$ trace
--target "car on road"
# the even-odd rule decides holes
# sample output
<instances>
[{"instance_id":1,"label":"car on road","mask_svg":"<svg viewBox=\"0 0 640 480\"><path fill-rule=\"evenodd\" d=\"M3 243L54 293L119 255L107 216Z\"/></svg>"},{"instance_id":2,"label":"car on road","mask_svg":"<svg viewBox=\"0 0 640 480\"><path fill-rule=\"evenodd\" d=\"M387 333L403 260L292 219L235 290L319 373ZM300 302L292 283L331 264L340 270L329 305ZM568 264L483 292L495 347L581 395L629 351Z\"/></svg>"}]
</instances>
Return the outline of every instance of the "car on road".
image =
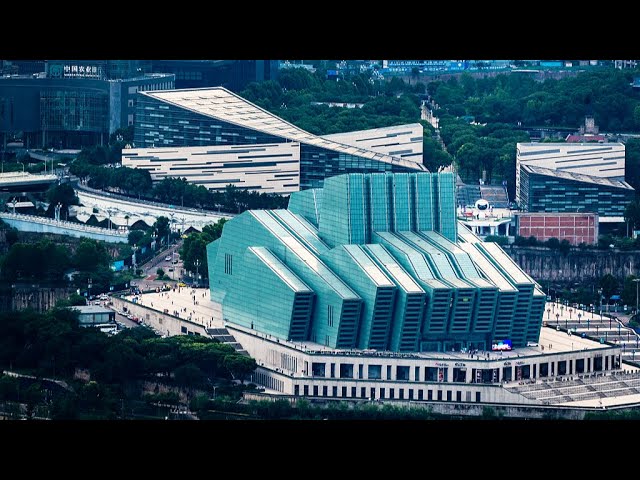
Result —
<instances>
[{"instance_id":1,"label":"car on road","mask_svg":"<svg viewBox=\"0 0 640 480\"><path fill-rule=\"evenodd\" d=\"M167 255L164 260L167 261L171 261L171 257L172 259L171 255Z\"/></svg>"},{"instance_id":2,"label":"car on road","mask_svg":"<svg viewBox=\"0 0 640 480\"><path fill-rule=\"evenodd\" d=\"M186 287L187 285L183 282L179 282L178 285L180 287Z\"/></svg>"}]
</instances>

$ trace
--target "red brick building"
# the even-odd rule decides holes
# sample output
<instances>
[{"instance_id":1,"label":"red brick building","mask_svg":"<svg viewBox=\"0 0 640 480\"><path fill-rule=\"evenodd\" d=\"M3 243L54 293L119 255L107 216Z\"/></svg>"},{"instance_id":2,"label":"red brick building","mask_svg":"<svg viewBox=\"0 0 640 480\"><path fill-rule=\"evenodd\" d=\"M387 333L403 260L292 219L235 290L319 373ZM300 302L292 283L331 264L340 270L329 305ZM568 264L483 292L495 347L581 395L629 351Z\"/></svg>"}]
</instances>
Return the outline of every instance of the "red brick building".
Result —
<instances>
[{"instance_id":1,"label":"red brick building","mask_svg":"<svg viewBox=\"0 0 640 480\"><path fill-rule=\"evenodd\" d=\"M593 244L597 243L598 237L598 214L594 213L516 213L516 229L517 235L524 237L534 236L540 241L544 241L554 237L560 240L566 239L573 245L578 245L583 242L587 244Z\"/></svg>"}]
</instances>

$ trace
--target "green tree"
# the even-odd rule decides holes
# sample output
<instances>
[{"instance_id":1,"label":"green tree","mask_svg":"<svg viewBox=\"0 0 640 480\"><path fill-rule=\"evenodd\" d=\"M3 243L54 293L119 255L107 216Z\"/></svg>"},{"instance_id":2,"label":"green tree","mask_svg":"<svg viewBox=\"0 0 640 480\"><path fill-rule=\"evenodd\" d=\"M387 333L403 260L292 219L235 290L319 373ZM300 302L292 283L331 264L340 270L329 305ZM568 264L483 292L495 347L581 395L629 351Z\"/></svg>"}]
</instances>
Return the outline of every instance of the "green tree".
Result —
<instances>
[{"instance_id":1,"label":"green tree","mask_svg":"<svg viewBox=\"0 0 640 480\"><path fill-rule=\"evenodd\" d=\"M492 242L496 243L500 245L508 245L509 243L508 238L504 236L492 235L488 235L485 239L486 242Z\"/></svg>"},{"instance_id":2,"label":"green tree","mask_svg":"<svg viewBox=\"0 0 640 480\"><path fill-rule=\"evenodd\" d=\"M141 245L142 241L145 236L145 232L141 230L131 230L128 235L128 244L131 245L138 244L136 245Z\"/></svg>"},{"instance_id":3,"label":"green tree","mask_svg":"<svg viewBox=\"0 0 640 480\"><path fill-rule=\"evenodd\" d=\"M84 296L74 293L70 295L68 299L57 302L56 305L57 307L80 306L84 306L88 304Z\"/></svg>"},{"instance_id":4,"label":"green tree","mask_svg":"<svg viewBox=\"0 0 640 480\"><path fill-rule=\"evenodd\" d=\"M549 248L553 250L559 250L560 248L560 242L558 238L553 237L548 239L545 243L545 245Z\"/></svg>"},{"instance_id":5,"label":"green tree","mask_svg":"<svg viewBox=\"0 0 640 480\"><path fill-rule=\"evenodd\" d=\"M91 272L97 271L99 267L108 267L111 259L109 254L106 249L104 243L93 239L83 238L77 248L73 260L74 264L80 271Z\"/></svg>"},{"instance_id":6,"label":"green tree","mask_svg":"<svg viewBox=\"0 0 640 480\"><path fill-rule=\"evenodd\" d=\"M189 406L191 411L196 412L202 411L207 409L209 405L209 400L207 395L203 394L196 394L191 400Z\"/></svg>"},{"instance_id":7,"label":"green tree","mask_svg":"<svg viewBox=\"0 0 640 480\"><path fill-rule=\"evenodd\" d=\"M63 274L71 266L68 250L64 246L55 244L49 240L42 240L36 244L14 243L2 260L2 275L5 280L12 281L29 279L50 282L59 282L63 280Z\"/></svg>"},{"instance_id":8,"label":"green tree","mask_svg":"<svg viewBox=\"0 0 640 480\"><path fill-rule=\"evenodd\" d=\"M565 256L569 253L571 249L571 245L569 241L567 239L563 239L560 243L558 248L563 255Z\"/></svg>"},{"instance_id":9,"label":"green tree","mask_svg":"<svg viewBox=\"0 0 640 480\"><path fill-rule=\"evenodd\" d=\"M599 285L603 292L602 292L605 299L609 299L613 295L615 294L618 288L618 280L614 276L610 274L605 274L600 280Z\"/></svg>"},{"instance_id":10,"label":"green tree","mask_svg":"<svg viewBox=\"0 0 640 480\"><path fill-rule=\"evenodd\" d=\"M7 375L0 375L0 400L5 401L10 400L17 401L19 389L19 379L11 377Z\"/></svg>"},{"instance_id":11,"label":"green tree","mask_svg":"<svg viewBox=\"0 0 640 480\"><path fill-rule=\"evenodd\" d=\"M126 144L133 144L133 138L134 130L133 125L118 129L110 135L109 140L109 144L118 146L121 150Z\"/></svg>"},{"instance_id":12,"label":"green tree","mask_svg":"<svg viewBox=\"0 0 640 480\"><path fill-rule=\"evenodd\" d=\"M214 241L221 237L224 225L228 220L225 218L220 218L217 222L210 224L204 226L202 233L209 236L209 241Z\"/></svg>"},{"instance_id":13,"label":"green tree","mask_svg":"<svg viewBox=\"0 0 640 480\"><path fill-rule=\"evenodd\" d=\"M151 229L156 233L158 237L158 241L164 240L164 244L167 242L167 238L170 232L170 222L169 218L164 216L159 216Z\"/></svg>"},{"instance_id":14,"label":"green tree","mask_svg":"<svg viewBox=\"0 0 640 480\"><path fill-rule=\"evenodd\" d=\"M5 231L5 238L7 242L8 245L11 246L17 242L19 238L18 231L14 228L10 228Z\"/></svg>"},{"instance_id":15,"label":"green tree","mask_svg":"<svg viewBox=\"0 0 640 480\"><path fill-rule=\"evenodd\" d=\"M177 384L189 388L194 388L202 385L205 380L205 377L201 369L196 365L192 363L188 363L175 369L174 374L174 378Z\"/></svg>"},{"instance_id":16,"label":"green tree","mask_svg":"<svg viewBox=\"0 0 640 480\"><path fill-rule=\"evenodd\" d=\"M224 364L234 378L241 380L244 384L244 380L254 372L257 366L256 362L253 358L243 355L235 354L226 356L224 360Z\"/></svg>"},{"instance_id":17,"label":"green tree","mask_svg":"<svg viewBox=\"0 0 640 480\"><path fill-rule=\"evenodd\" d=\"M24 392L21 398L26 404L27 406L26 414L28 419L32 419L34 415L35 406L41 403L44 397L39 383L32 383Z\"/></svg>"},{"instance_id":18,"label":"green tree","mask_svg":"<svg viewBox=\"0 0 640 480\"><path fill-rule=\"evenodd\" d=\"M625 209L624 216L625 221L631 225L634 230L638 229L640 226L640 202L637 198L627 205Z\"/></svg>"},{"instance_id":19,"label":"green tree","mask_svg":"<svg viewBox=\"0 0 640 480\"><path fill-rule=\"evenodd\" d=\"M636 303L637 286L637 282L633 282L637 277L632 275L626 277L624 281L623 292L622 290L621 298L624 304L635 307Z\"/></svg>"},{"instance_id":20,"label":"green tree","mask_svg":"<svg viewBox=\"0 0 640 480\"><path fill-rule=\"evenodd\" d=\"M220 238L224 225L228 220L221 218L218 222L204 226L202 233L194 232L187 236L180 250L180 256L184 263L184 266L187 271L194 272L198 271L204 278L208 278L208 261L206 253L206 246L213 241ZM199 267L196 269L196 261L199 261Z\"/></svg>"}]
</instances>

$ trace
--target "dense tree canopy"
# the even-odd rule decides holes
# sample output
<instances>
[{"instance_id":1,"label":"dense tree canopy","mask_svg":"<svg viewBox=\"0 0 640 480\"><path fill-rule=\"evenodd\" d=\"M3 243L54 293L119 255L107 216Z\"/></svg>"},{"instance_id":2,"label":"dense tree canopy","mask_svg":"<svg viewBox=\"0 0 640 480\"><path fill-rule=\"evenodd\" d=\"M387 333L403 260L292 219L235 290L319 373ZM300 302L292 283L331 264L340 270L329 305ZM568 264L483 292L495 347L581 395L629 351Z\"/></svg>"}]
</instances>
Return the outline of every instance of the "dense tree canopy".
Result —
<instances>
[{"instance_id":1,"label":"dense tree canopy","mask_svg":"<svg viewBox=\"0 0 640 480\"><path fill-rule=\"evenodd\" d=\"M418 97L410 93L417 90L397 78L389 82L382 82L365 73L357 75L338 81L325 79L322 70L314 74L300 69L281 70L277 81L272 81L249 84L240 95L297 126L314 134L321 135L389 126L417 122L420 117ZM363 103L362 108L336 108L320 102Z\"/></svg>"},{"instance_id":2,"label":"dense tree canopy","mask_svg":"<svg viewBox=\"0 0 640 480\"><path fill-rule=\"evenodd\" d=\"M595 70L559 79L548 79L543 82L538 82L528 75L512 73L493 77L476 78L464 73L459 79L453 78L448 80L429 83L426 88L441 108L442 112L460 116L471 115L479 122L515 124L519 122L528 126L562 126L575 128L583 122L585 115L593 114L602 131L621 132L640 131L640 122L636 110L640 104L640 94L631 87L632 78L637 72L612 69Z\"/></svg>"},{"instance_id":3,"label":"dense tree canopy","mask_svg":"<svg viewBox=\"0 0 640 480\"><path fill-rule=\"evenodd\" d=\"M609 299L613 295L615 294L618 288L618 280L614 276L610 274L605 274L601 279L599 283L600 288L602 288L602 293L605 299Z\"/></svg>"},{"instance_id":4,"label":"dense tree canopy","mask_svg":"<svg viewBox=\"0 0 640 480\"><path fill-rule=\"evenodd\" d=\"M21 282L36 282L59 286L72 285L85 291L91 277L92 294L109 291L110 287L127 281L127 273L114 273L110 267L110 263L114 260L103 242L82 237L73 251L66 246L44 238L36 243L28 243L18 242L14 243L0 260L0 282L12 283ZM119 246L114 253L117 257L123 258L131 254L129 246ZM75 270L72 282L68 281L64 274Z\"/></svg>"},{"instance_id":5,"label":"dense tree canopy","mask_svg":"<svg viewBox=\"0 0 640 480\"><path fill-rule=\"evenodd\" d=\"M64 272L70 268L71 264L70 256L66 247L57 244L49 240L44 239L36 244L17 243L13 244L2 261L2 278L8 281L15 281L20 280L29 281L58 282L62 280Z\"/></svg>"},{"instance_id":6,"label":"dense tree canopy","mask_svg":"<svg viewBox=\"0 0 640 480\"><path fill-rule=\"evenodd\" d=\"M204 278L208 278L208 263L206 253L206 245L221 237L223 227L226 222L224 218L213 224L206 225L201 232L193 232L185 239L180 251L181 258L187 271L196 272L195 262L199 261L198 273Z\"/></svg>"},{"instance_id":7,"label":"dense tree canopy","mask_svg":"<svg viewBox=\"0 0 640 480\"><path fill-rule=\"evenodd\" d=\"M205 388L210 381L245 377L257 368L254 360L236 353L232 347L201 336L179 336L160 338L149 329L141 328L126 330L115 336L109 336L95 329L78 327L77 312L67 309L54 309L42 315L32 311L0 313L0 368L16 370L39 376L63 378L70 383L76 369L87 369L92 382L78 385L76 389L54 399L53 416L57 418L76 418L84 412L99 410L98 418L114 418L116 414L122 415L120 398L141 395L136 383L142 379L156 381L161 376L167 383L190 388ZM33 398L24 392L20 393L15 382L0 376L0 400L19 399L23 402L39 403L40 388L33 387Z\"/></svg>"}]
</instances>

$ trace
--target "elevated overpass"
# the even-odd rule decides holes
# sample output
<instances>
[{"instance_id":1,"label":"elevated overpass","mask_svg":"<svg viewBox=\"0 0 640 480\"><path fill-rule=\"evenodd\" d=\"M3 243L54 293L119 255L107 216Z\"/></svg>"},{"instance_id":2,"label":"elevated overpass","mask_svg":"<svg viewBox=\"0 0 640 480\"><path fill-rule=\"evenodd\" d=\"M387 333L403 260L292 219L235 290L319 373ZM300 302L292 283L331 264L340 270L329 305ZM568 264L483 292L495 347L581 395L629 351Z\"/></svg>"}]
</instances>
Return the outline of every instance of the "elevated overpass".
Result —
<instances>
[{"instance_id":1,"label":"elevated overpass","mask_svg":"<svg viewBox=\"0 0 640 480\"><path fill-rule=\"evenodd\" d=\"M78 188L76 192L82 205L86 207L95 208L102 212L111 212L111 216L126 215L130 216L129 224L131 225L138 219L134 217L156 217L164 216L172 219L175 225L179 225L182 232L191 227L200 231L206 225L215 223L222 218L230 219L233 215L216 213L204 210L176 207L133 199L128 200L119 195L112 195L107 192L97 193Z\"/></svg>"},{"instance_id":2,"label":"elevated overpass","mask_svg":"<svg viewBox=\"0 0 640 480\"><path fill-rule=\"evenodd\" d=\"M64 221L58 221L50 218L19 214L9 213L0 213L0 219L20 231L66 235L79 238L85 237L112 243L128 243L128 233L70 222Z\"/></svg>"},{"instance_id":3,"label":"elevated overpass","mask_svg":"<svg viewBox=\"0 0 640 480\"><path fill-rule=\"evenodd\" d=\"M9 172L0 174L0 191L5 192L21 192L42 191L47 190L50 186L58 181L58 177L53 174L31 174L27 172Z\"/></svg>"}]
</instances>

